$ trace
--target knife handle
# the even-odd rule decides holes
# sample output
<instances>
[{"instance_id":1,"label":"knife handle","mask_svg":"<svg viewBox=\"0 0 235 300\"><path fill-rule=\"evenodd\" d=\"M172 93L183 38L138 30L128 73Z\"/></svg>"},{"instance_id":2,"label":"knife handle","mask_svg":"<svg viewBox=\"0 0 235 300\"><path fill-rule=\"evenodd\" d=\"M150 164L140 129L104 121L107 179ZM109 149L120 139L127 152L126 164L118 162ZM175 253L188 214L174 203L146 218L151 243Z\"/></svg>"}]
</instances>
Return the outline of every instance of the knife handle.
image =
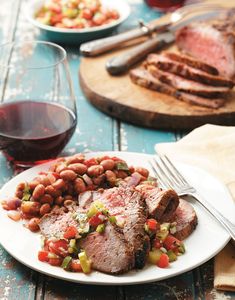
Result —
<instances>
[{"instance_id":1,"label":"knife handle","mask_svg":"<svg viewBox=\"0 0 235 300\"><path fill-rule=\"evenodd\" d=\"M106 66L106 70L112 75L118 75L123 73L129 70L130 67L144 58L150 53L154 51L158 50L163 47L168 43L163 40L159 40L159 38L158 37L154 37L139 45L134 47L130 50L125 52L125 53L118 56L114 57L107 61Z\"/></svg>"},{"instance_id":2,"label":"knife handle","mask_svg":"<svg viewBox=\"0 0 235 300\"><path fill-rule=\"evenodd\" d=\"M120 34L109 37L104 38L95 40L81 44L80 49L81 54L85 56L96 56L102 54L111 50L119 47L126 42L142 37L147 36L151 37L153 32L158 33L166 32L171 23L167 22L155 25L147 25L141 21L139 21L139 25L140 27Z\"/></svg>"},{"instance_id":3,"label":"knife handle","mask_svg":"<svg viewBox=\"0 0 235 300\"><path fill-rule=\"evenodd\" d=\"M122 44L125 42L135 39L139 37L144 36L149 34L149 31L144 27L142 27L113 36L105 38L95 40L81 44L80 49L81 54L85 56L95 56L106 52L112 49L117 48Z\"/></svg>"}]
</instances>

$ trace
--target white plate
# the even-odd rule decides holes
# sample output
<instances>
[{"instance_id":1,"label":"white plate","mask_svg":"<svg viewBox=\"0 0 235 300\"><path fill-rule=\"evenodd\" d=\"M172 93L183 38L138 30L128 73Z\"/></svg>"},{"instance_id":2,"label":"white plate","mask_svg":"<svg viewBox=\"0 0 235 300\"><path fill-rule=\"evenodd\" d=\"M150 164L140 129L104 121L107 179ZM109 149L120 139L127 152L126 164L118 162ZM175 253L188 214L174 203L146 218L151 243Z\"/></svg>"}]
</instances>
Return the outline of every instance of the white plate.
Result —
<instances>
[{"instance_id":1,"label":"white plate","mask_svg":"<svg viewBox=\"0 0 235 300\"><path fill-rule=\"evenodd\" d=\"M101 3L106 7L114 9L118 11L120 15L120 18L108 24L88 28L80 29L73 29L59 28L43 24L35 19L35 15L38 10L42 7L46 0L28 0L25 4L24 9L25 15L28 21L35 26L40 29L43 33L47 35L50 40L63 43L80 43L89 40L96 39L108 34L127 19L130 13L130 7L126 0L101 0Z\"/></svg>"},{"instance_id":2,"label":"white plate","mask_svg":"<svg viewBox=\"0 0 235 300\"><path fill-rule=\"evenodd\" d=\"M14 257L19 261L33 269L51 276L66 280L71 281L89 284L110 285L136 284L161 280L190 270L202 264L207 261L215 255L226 245L229 240L229 236L225 230L206 212L196 203L192 202L197 214L199 223L195 231L185 240L186 252L183 256L179 257L177 261L171 264L169 268L163 269L153 266L146 266L143 270L133 271L123 275L113 276L93 271L90 275L67 272L60 268L38 261L37 257L37 253L40 248L40 235L33 233L26 229L19 223L13 221L8 218L5 211L1 208L0 211L0 242L5 249ZM231 220L232 220L235 213L232 199L227 190L219 181L207 173L199 169L186 165L178 165L179 168L187 178L204 196L209 201L219 209ZM48 169L49 164L44 164L28 170L20 174L4 185L0 192L0 200L14 194L17 183L29 180L36 176L39 171L44 171ZM106 152L102 154L109 155L118 156L126 160L129 165L149 167L148 162L152 155L122 152ZM101 153L89 153L88 157L101 155Z\"/></svg>"}]
</instances>

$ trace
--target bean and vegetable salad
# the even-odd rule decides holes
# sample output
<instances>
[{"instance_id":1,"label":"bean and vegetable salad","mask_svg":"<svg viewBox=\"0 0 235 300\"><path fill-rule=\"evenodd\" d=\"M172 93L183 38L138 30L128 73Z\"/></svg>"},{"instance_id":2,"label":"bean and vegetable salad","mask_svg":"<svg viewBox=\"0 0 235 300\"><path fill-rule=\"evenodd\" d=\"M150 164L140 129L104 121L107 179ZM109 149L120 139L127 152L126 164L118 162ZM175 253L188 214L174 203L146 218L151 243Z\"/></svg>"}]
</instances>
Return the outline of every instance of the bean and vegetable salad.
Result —
<instances>
[{"instance_id":1,"label":"bean and vegetable salad","mask_svg":"<svg viewBox=\"0 0 235 300\"><path fill-rule=\"evenodd\" d=\"M27 228L34 233L40 230L39 224L42 217L60 208L66 208L78 202L78 196L82 193L88 191L98 191L112 188L127 183L137 186L148 185L156 187L157 183L155 179L149 176L149 172L146 168L129 166L124 160L117 157L104 156L93 158L87 158L82 154L78 154L68 157L60 158L53 162L47 172L40 172L32 181L19 183L16 188L14 197L1 201L3 209L7 210L8 217L15 221L23 220ZM80 239L90 233L95 232L103 234L107 221L119 227L116 217L110 214L102 202L96 199L84 214L75 214L74 223L68 225L62 236L50 238L43 237L42 242L41 249L38 253L38 259L51 265L55 266L59 266L68 271L77 272L90 273L92 269L92 263L84 250L79 248L79 243ZM148 255L148 262L162 268L168 267L170 262L177 260L177 257L185 252L184 243L173 236L176 230L176 223L160 223L154 219L148 218L144 226L145 231L149 236L151 240L151 248Z\"/></svg>"},{"instance_id":2,"label":"bean and vegetable salad","mask_svg":"<svg viewBox=\"0 0 235 300\"><path fill-rule=\"evenodd\" d=\"M74 29L81 29L94 27L103 25L111 23L120 18L119 12L117 10L113 9L103 6L99 0L47 0L41 8L37 11L35 15L35 19L41 23L59 28Z\"/></svg>"}]
</instances>

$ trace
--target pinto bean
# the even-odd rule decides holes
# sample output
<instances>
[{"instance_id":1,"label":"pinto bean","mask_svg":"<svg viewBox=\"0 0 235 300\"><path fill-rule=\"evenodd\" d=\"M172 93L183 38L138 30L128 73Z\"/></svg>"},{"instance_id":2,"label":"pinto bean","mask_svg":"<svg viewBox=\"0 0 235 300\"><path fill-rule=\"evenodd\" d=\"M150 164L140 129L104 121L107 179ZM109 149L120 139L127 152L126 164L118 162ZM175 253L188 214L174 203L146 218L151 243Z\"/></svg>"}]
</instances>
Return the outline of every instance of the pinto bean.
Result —
<instances>
[{"instance_id":1,"label":"pinto bean","mask_svg":"<svg viewBox=\"0 0 235 300\"><path fill-rule=\"evenodd\" d=\"M23 201L21 205L21 211L26 214L33 215L37 215L39 212L41 205L41 204L37 202L27 201Z\"/></svg>"},{"instance_id":2,"label":"pinto bean","mask_svg":"<svg viewBox=\"0 0 235 300\"><path fill-rule=\"evenodd\" d=\"M117 178L125 179L128 175L125 171L121 170L115 170L115 175L116 173Z\"/></svg>"},{"instance_id":3,"label":"pinto bean","mask_svg":"<svg viewBox=\"0 0 235 300\"><path fill-rule=\"evenodd\" d=\"M60 190L64 188L65 187L65 183L63 179L57 179L52 185L56 190Z\"/></svg>"},{"instance_id":4,"label":"pinto bean","mask_svg":"<svg viewBox=\"0 0 235 300\"><path fill-rule=\"evenodd\" d=\"M111 159L108 159L101 161L100 165L103 166L104 170L112 170L114 168L115 164L115 162Z\"/></svg>"},{"instance_id":5,"label":"pinto bean","mask_svg":"<svg viewBox=\"0 0 235 300\"><path fill-rule=\"evenodd\" d=\"M61 172L60 175L63 180L69 181L73 181L77 176L77 174L72 170L65 170Z\"/></svg>"},{"instance_id":6,"label":"pinto bean","mask_svg":"<svg viewBox=\"0 0 235 300\"><path fill-rule=\"evenodd\" d=\"M93 178L93 181L94 185L100 186L100 185L104 183L106 177L105 174L103 174L97 177Z\"/></svg>"},{"instance_id":7,"label":"pinto bean","mask_svg":"<svg viewBox=\"0 0 235 300\"><path fill-rule=\"evenodd\" d=\"M51 207L53 204L54 200L52 196L48 194L44 194L40 200L41 205L42 204L46 204L46 203L50 205Z\"/></svg>"},{"instance_id":8,"label":"pinto bean","mask_svg":"<svg viewBox=\"0 0 235 300\"><path fill-rule=\"evenodd\" d=\"M64 200L73 200L73 196L69 195L65 195L67 196L64 196Z\"/></svg>"},{"instance_id":9,"label":"pinto bean","mask_svg":"<svg viewBox=\"0 0 235 300\"><path fill-rule=\"evenodd\" d=\"M47 186L51 184L51 183L47 175L40 175L39 178L39 182L46 187Z\"/></svg>"},{"instance_id":10,"label":"pinto bean","mask_svg":"<svg viewBox=\"0 0 235 300\"><path fill-rule=\"evenodd\" d=\"M23 197L23 191L21 190L16 190L15 195L17 198L22 199Z\"/></svg>"},{"instance_id":11,"label":"pinto bean","mask_svg":"<svg viewBox=\"0 0 235 300\"><path fill-rule=\"evenodd\" d=\"M39 229L39 223L40 219L38 218L34 218L30 219L30 220L28 224L28 229L33 232L35 232L39 231L40 227Z\"/></svg>"},{"instance_id":12,"label":"pinto bean","mask_svg":"<svg viewBox=\"0 0 235 300\"><path fill-rule=\"evenodd\" d=\"M55 171L57 172L55 173L59 173L63 171L64 170L68 169L67 164L63 163L62 163L57 166Z\"/></svg>"},{"instance_id":13,"label":"pinto bean","mask_svg":"<svg viewBox=\"0 0 235 300\"><path fill-rule=\"evenodd\" d=\"M22 182L18 184L16 188L18 190L23 191L24 190L26 185L25 182Z\"/></svg>"},{"instance_id":14,"label":"pinto bean","mask_svg":"<svg viewBox=\"0 0 235 300\"><path fill-rule=\"evenodd\" d=\"M57 190L51 185L47 186L45 189L45 193L46 193L52 196L52 197L56 197L61 195L61 191L59 190Z\"/></svg>"},{"instance_id":15,"label":"pinto bean","mask_svg":"<svg viewBox=\"0 0 235 300\"><path fill-rule=\"evenodd\" d=\"M69 199L64 201L64 206L67 207L73 204L75 202L73 200Z\"/></svg>"},{"instance_id":16,"label":"pinto bean","mask_svg":"<svg viewBox=\"0 0 235 300\"><path fill-rule=\"evenodd\" d=\"M84 155L79 153L79 154L74 155L67 158L66 160L67 164L81 163L84 162L85 158Z\"/></svg>"},{"instance_id":17,"label":"pinto bean","mask_svg":"<svg viewBox=\"0 0 235 300\"><path fill-rule=\"evenodd\" d=\"M87 166L81 163L75 163L71 164L67 167L71 170L80 175L81 175L85 174L87 170Z\"/></svg>"},{"instance_id":18,"label":"pinto bean","mask_svg":"<svg viewBox=\"0 0 235 300\"><path fill-rule=\"evenodd\" d=\"M53 184L56 180L57 179L53 173L51 172L52 173L48 173L47 175L48 181L49 179L50 184Z\"/></svg>"},{"instance_id":19,"label":"pinto bean","mask_svg":"<svg viewBox=\"0 0 235 300\"><path fill-rule=\"evenodd\" d=\"M81 178L77 178L76 180L75 178L74 185L74 189L77 194L84 192L86 190L86 186L84 182Z\"/></svg>"},{"instance_id":20,"label":"pinto bean","mask_svg":"<svg viewBox=\"0 0 235 300\"><path fill-rule=\"evenodd\" d=\"M38 184L35 188L32 194L33 198L36 200L40 199L44 194L45 192L45 186L42 184Z\"/></svg>"},{"instance_id":21,"label":"pinto bean","mask_svg":"<svg viewBox=\"0 0 235 300\"><path fill-rule=\"evenodd\" d=\"M116 175L113 171L109 170L108 169L105 173L107 180L110 185L111 186L115 186L116 180L117 179Z\"/></svg>"},{"instance_id":22,"label":"pinto bean","mask_svg":"<svg viewBox=\"0 0 235 300\"><path fill-rule=\"evenodd\" d=\"M41 206L39 211L41 216L42 216L50 212L51 210L51 208L49 204L47 203L46 203Z\"/></svg>"},{"instance_id":23,"label":"pinto bean","mask_svg":"<svg viewBox=\"0 0 235 300\"><path fill-rule=\"evenodd\" d=\"M92 177L96 177L104 173L104 169L102 165L92 165L94 166L90 166L87 171L88 175Z\"/></svg>"},{"instance_id":24,"label":"pinto bean","mask_svg":"<svg viewBox=\"0 0 235 300\"><path fill-rule=\"evenodd\" d=\"M141 175L146 178L148 178L149 174L149 172L146 168L140 167L136 167L135 170L137 172Z\"/></svg>"},{"instance_id":25,"label":"pinto bean","mask_svg":"<svg viewBox=\"0 0 235 300\"><path fill-rule=\"evenodd\" d=\"M30 190L34 190L35 189L38 184L39 186L39 181L38 180L34 180L28 183L28 185Z\"/></svg>"},{"instance_id":26,"label":"pinto bean","mask_svg":"<svg viewBox=\"0 0 235 300\"><path fill-rule=\"evenodd\" d=\"M55 204L61 206L63 205L65 199L61 196L59 196L55 198Z\"/></svg>"}]
</instances>

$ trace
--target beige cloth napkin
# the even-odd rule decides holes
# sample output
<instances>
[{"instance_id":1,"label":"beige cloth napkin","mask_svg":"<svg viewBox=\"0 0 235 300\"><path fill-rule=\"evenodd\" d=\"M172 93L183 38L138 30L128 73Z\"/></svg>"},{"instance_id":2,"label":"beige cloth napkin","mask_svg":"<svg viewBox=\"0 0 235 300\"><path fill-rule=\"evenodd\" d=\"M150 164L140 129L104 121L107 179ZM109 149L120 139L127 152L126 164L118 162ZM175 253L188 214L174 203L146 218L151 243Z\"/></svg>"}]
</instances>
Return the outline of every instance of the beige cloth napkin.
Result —
<instances>
[{"instance_id":1,"label":"beige cloth napkin","mask_svg":"<svg viewBox=\"0 0 235 300\"><path fill-rule=\"evenodd\" d=\"M175 160L196 166L206 170L225 184L229 190L235 202L235 127L220 126L207 124L196 129L180 140L174 143L165 143L156 145L156 149L159 153L163 153L168 155ZM215 257L214 278L214 285L216 289L228 291L235 291L235 248L231 242ZM234 217L234 224L235 222L235 215Z\"/></svg>"}]
</instances>

